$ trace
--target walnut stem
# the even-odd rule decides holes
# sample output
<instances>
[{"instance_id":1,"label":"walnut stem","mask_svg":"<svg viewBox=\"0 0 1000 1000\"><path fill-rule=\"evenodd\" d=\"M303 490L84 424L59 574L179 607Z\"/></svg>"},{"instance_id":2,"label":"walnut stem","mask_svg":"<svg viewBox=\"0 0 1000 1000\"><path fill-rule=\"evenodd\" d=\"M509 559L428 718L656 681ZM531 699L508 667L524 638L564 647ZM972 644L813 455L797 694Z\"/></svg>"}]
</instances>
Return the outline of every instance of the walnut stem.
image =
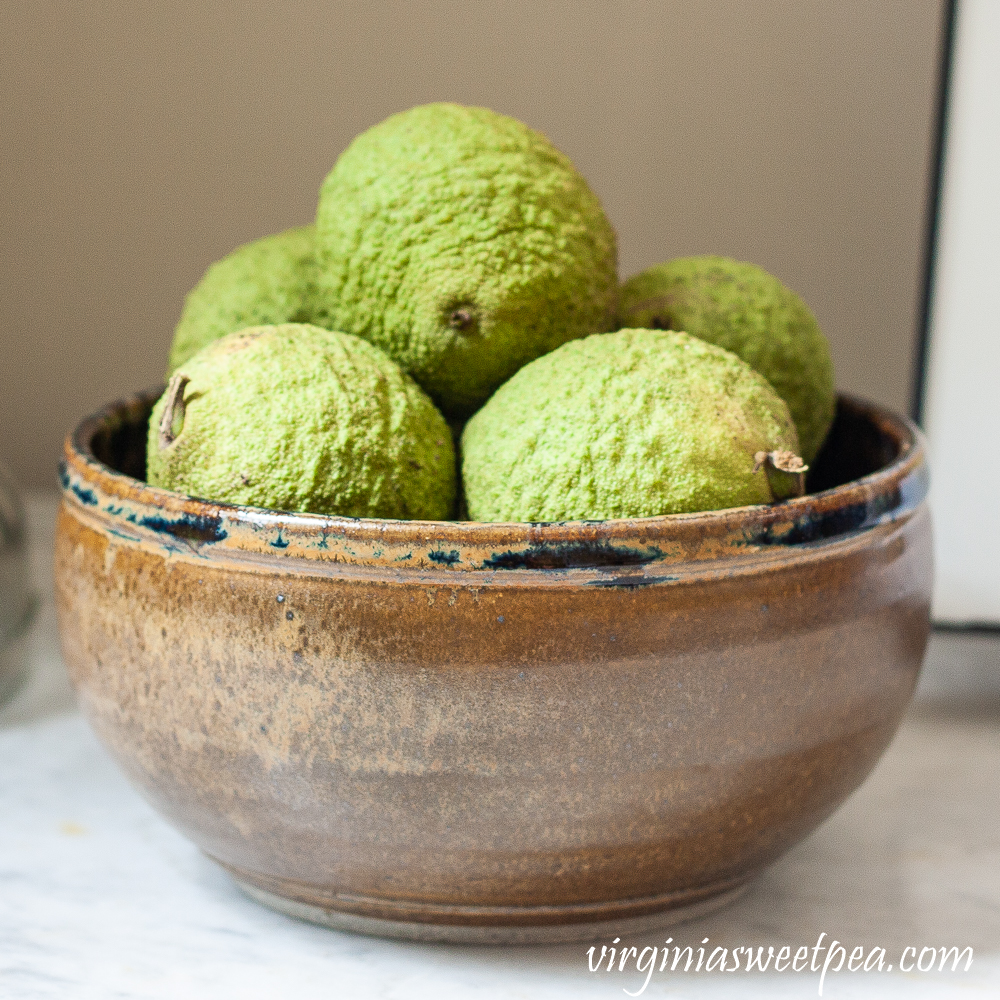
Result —
<instances>
[{"instance_id":1,"label":"walnut stem","mask_svg":"<svg viewBox=\"0 0 1000 1000\"><path fill-rule=\"evenodd\" d=\"M467 307L461 307L456 309L450 314L449 321L449 326L458 331L464 331L474 325L475 319L475 315L471 309Z\"/></svg>"},{"instance_id":2,"label":"walnut stem","mask_svg":"<svg viewBox=\"0 0 1000 1000\"><path fill-rule=\"evenodd\" d=\"M787 450L778 450L770 452L757 452L754 456L754 474L763 467L768 479L768 483L775 501L786 499L790 497L802 497L805 493L805 475L809 467L803 462L802 458Z\"/></svg>"},{"instance_id":3,"label":"walnut stem","mask_svg":"<svg viewBox=\"0 0 1000 1000\"><path fill-rule=\"evenodd\" d=\"M185 405L183 397L184 390L190 379L186 376L178 373L173 375L168 384L165 396L165 404L158 428L158 446L161 451L170 446L175 439L173 428L175 417L179 416L183 420Z\"/></svg>"}]
</instances>

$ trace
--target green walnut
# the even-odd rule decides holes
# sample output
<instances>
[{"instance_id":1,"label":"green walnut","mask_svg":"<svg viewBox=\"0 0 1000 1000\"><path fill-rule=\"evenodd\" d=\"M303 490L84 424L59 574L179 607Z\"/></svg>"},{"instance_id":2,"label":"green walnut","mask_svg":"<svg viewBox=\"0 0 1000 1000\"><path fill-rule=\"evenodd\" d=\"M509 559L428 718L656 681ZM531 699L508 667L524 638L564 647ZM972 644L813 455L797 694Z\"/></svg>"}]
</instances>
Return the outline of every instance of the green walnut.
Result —
<instances>
[{"instance_id":1,"label":"green walnut","mask_svg":"<svg viewBox=\"0 0 1000 1000\"><path fill-rule=\"evenodd\" d=\"M649 516L769 503L778 498L773 482L801 480L801 462L794 461L799 442L788 409L766 380L733 354L684 333L629 329L571 342L529 364L505 383L467 424L462 437L463 479L469 517L481 521L554 521ZM768 457L779 454L779 469L769 469ZM798 475L782 473L780 467L793 469Z\"/></svg>"},{"instance_id":2,"label":"green walnut","mask_svg":"<svg viewBox=\"0 0 1000 1000\"><path fill-rule=\"evenodd\" d=\"M835 410L834 372L828 344L813 315L800 297L759 266L715 256L681 258L653 267L628 280L620 289L620 326L682 331L731 351L766 378L788 406L797 429L804 459L811 462L819 450L832 422Z\"/></svg>"},{"instance_id":3,"label":"green walnut","mask_svg":"<svg viewBox=\"0 0 1000 1000\"><path fill-rule=\"evenodd\" d=\"M356 138L340 157L322 186L317 213L317 323L357 334L384 349L433 396L447 413L469 414L522 365L569 340L612 328L617 288L616 238L599 202L570 161L543 136L518 121L486 109L439 103L419 107L394 115Z\"/></svg>"},{"instance_id":4,"label":"green walnut","mask_svg":"<svg viewBox=\"0 0 1000 1000\"><path fill-rule=\"evenodd\" d=\"M225 335L179 366L150 417L147 450L147 477L151 484L191 495L234 504L355 517L440 520L451 517L456 491L454 448L447 423L421 388L379 349L354 336L307 325L287 324L252 328Z\"/></svg>"},{"instance_id":5,"label":"green walnut","mask_svg":"<svg viewBox=\"0 0 1000 1000\"><path fill-rule=\"evenodd\" d=\"M242 246L211 266L186 299L181 317L176 327L169 357L168 375L208 344L233 331L249 327L294 322L308 322L311 318L315 271L314 244L315 226L309 225L287 230Z\"/></svg>"}]
</instances>

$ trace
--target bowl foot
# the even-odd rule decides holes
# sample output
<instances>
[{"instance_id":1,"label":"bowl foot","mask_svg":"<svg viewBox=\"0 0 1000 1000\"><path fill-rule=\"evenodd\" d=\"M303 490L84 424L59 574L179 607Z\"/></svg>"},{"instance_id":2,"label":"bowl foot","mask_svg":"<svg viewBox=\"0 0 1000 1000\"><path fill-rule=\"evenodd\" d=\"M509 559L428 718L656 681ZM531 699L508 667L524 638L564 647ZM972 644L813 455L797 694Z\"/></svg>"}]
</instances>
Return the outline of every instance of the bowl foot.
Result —
<instances>
[{"instance_id":1,"label":"bowl foot","mask_svg":"<svg viewBox=\"0 0 1000 1000\"><path fill-rule=\"evenodd\" d=\"M264 889L225 866L243 891L260 903L291 916L342 931L397 939L478 945L487 944L510 945L564 943L643 933L701 917L732 903L748 889L748 880L699 890L597 905L518 907L449 906L441 904L405 905L398 920L355 913L345 898L345 909L309 903ZM643 910L640 915L610 917L597 914L625 910ZM419 909L421 919L405 919ZM381 901L383 910L392 902Z\"/></svg>"}]
</instances>

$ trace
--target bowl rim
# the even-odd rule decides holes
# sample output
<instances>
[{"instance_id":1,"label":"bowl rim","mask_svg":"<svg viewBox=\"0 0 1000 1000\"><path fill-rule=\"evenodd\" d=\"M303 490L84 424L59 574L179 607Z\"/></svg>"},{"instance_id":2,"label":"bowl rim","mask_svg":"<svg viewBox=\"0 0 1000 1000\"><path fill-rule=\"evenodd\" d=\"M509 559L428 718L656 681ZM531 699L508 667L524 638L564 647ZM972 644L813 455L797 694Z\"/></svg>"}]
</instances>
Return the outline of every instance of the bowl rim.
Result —
<instances>
[{"instance_id":1,"label":"bowl rim","mask_svg":"<svg viewBox=\"0 0 1000 1000\"><path fill-rule=\"evenodd\" d=\"M66 438L59 473L65 501L126 541L155 541L173 551L205 556L214 551L253 553L269 557L301 558L365 566L454 571L545 570L707 560L830 543L908 515L927 498L926 444L914 422L884 407L847 394L838 394L838 408L865 419L895 443L897 457L872 473L828 489L774 504L638 518L550 522L413 521L347 517L242 506L185 495L150 485L104 464L95 454L94 439L126 425L140 424L163 387L113 402L82 421Z\"/></svg>"}]
</instances>

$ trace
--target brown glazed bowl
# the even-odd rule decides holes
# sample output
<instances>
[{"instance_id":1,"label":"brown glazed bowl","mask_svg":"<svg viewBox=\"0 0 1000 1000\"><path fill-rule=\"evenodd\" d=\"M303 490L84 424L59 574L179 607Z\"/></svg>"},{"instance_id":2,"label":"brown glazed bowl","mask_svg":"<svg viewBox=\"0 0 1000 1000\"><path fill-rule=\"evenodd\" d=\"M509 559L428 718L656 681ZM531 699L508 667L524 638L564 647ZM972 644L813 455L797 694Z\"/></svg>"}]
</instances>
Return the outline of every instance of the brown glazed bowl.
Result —
<instances>
[{"instance_id":1,"label":"brown glazed bowl","mask_svg":"<svg viewBox=\"0 0 1000 1000\"><path fill-rule=\"evenodd\" d=\"M150 802L256 897L291 913L338 927L426 939L477 941L569 940L667 923L722 903L832 812L867 775L891 739L913 691L927 639L932 567L924 449L914 425L872 405L841 397L836 423L804 497L775 505L641 519L547 524L498 524L361 520L235 507L152 488L143 482L145 427L154 392L110 407L82 423L65 445L55 571L63 650L85 714L110 753Z\"/></svg>"}]
</instances>

